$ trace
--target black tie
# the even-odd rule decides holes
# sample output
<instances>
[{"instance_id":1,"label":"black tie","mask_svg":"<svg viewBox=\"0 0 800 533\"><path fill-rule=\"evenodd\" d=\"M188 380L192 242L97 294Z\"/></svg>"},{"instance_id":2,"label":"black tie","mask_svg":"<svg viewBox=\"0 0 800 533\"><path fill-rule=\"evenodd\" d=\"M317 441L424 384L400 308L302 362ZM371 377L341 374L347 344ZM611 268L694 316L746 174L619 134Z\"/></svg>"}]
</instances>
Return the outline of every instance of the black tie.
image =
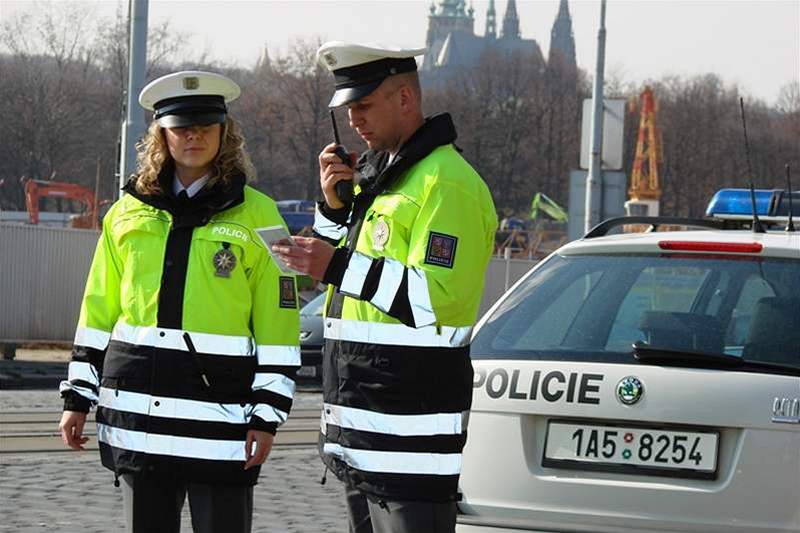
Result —
<instances>
[{"instance_id":1,"label":"black tie","mask_svg":"<svg viewBox=\"0 0 800 533\"><path fill-rule=\"evenodd\" d=\"M190 198L186 190L184 188L177 196L178 200L182 203L187 203L190 199Z\"/></svg>"}]
</instances>

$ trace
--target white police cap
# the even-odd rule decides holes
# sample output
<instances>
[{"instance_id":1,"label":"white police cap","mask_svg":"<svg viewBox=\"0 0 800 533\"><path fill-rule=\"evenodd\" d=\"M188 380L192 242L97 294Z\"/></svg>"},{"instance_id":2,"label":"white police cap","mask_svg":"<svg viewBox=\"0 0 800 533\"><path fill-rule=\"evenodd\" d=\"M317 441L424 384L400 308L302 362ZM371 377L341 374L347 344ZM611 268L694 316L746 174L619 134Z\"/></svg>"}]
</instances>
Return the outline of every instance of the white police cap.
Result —
<instances>
[{"instance_id":1,"label":"white police cap","mask_svg":"<svg viewBox=\"0 0 800 533\"><path fill-rule=\"evenodd\" d=\"M418 70L415 57L425 54L425 48L406 49L395 46L357 44L338 41L324 43L317 51L317 60L335 75L335 92L328 107L336 107L348 104L370 94L389 76Z\"/></svg>"},{"instance_id":2,"label":"white police cap","mask_svg":"<svg viewBox=\"0 0 800 533\"><path fill-rule=\"evenodd\" d=\"M201 71L181 71L160 77L144 87L139 96L139 104L147 110L154 111L154 118L163 128L182 127L200 124L224 123L227 112L226 104L236 99L240 94L240 88L234 81L220 74Z\"/></svg>"}]
</instances>

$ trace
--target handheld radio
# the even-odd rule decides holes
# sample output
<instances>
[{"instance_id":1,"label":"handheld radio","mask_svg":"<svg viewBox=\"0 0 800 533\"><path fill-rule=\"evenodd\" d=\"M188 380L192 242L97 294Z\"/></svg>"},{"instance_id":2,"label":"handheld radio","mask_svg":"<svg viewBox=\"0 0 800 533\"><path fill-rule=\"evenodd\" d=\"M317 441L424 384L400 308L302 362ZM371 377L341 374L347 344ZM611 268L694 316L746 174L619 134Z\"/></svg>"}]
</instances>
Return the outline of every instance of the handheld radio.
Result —
<instances>
[{"instance_id":1,"label":"handheld radio","mask_svg":"<svg viewBox=\"0 0 800 533\"><path fill-rule=\"evenodd\" d=\"M340 141L337 124L335 117L334 110L330 109L330 115L333 129L334 139L336 145L334 152L345 165L352 166L349 153L344 146L340 144ZM337 195L342 202L347 205L352 203L354 195L353 184L353 180L341 180L336 183L334 187Z\"/></svg>"}]
</instances>

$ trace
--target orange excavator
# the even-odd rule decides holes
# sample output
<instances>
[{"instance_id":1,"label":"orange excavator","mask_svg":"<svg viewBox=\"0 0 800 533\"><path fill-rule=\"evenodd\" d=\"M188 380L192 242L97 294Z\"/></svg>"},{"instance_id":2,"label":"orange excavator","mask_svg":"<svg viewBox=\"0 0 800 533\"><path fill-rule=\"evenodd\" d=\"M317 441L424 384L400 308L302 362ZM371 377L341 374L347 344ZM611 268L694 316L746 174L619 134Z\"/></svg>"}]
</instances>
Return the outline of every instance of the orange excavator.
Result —
<instances>
[{"instance_id":1,"label":"orange excavator","mask_svg":"<svg viewBox=\"0 0 800 533\"><path fill-rule=\"evenodd\" d=\"M39 224L39 200L46 197L56 197L76 201L82 204L81 213L73 218L70 225L76 228L99 229L98 207L94 193L87 188L76 184L41 180L30 179L25 182L26 205L31 225Z\"/></svg>"}]
</instances>

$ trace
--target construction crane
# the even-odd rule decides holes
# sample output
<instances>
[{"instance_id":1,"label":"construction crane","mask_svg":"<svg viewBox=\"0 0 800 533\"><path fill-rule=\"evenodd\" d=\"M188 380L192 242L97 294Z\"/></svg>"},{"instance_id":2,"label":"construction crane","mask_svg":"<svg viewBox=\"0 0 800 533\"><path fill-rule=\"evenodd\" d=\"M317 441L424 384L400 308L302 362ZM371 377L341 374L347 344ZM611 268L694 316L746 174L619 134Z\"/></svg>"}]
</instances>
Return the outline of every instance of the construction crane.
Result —
<instances>
[{"instance_id":1,"label":"construction crane","mask_svg":"<svg viewBox=\"0 0 800 533\"><path fill-rule=\"evenodd\" d=\"M78 228L91 228L95 229L99 228L98 215L98 208L93 191L78 184L30 179L25 182L26 206L31 224L35 225L39 224L39 202L42 197L57 197L77 201L83 204L82 212L71 221L71 226Z\"/></svg>"},{"instance_id":2,"label":"construction crane","mask_svg":"<svg viewBox=\"0 0 800 533\"><path fill-rule=\"evenodd\" d=\"M661 160L660 133L657 128L656 121L657 109L653 92L649 86L645 86L640 96L641 107L640 112L640 121L635 156L628 193L629 199L625 204L626 214L634 216L658 216L661 193L658 174L658 164Z\"/></svg>"}]
</instances>

